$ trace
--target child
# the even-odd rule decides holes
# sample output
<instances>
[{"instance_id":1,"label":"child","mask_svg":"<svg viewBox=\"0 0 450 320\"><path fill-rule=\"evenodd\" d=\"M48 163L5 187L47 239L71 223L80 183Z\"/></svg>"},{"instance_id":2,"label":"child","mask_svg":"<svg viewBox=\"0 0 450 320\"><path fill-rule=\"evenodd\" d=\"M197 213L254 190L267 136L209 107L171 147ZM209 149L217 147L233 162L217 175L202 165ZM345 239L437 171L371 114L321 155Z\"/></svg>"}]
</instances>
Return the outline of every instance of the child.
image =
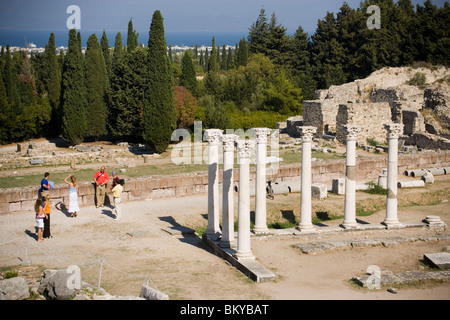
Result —
<instances>
[{"instance_id":1,"label":"child","mask_svg":"<svg viewBox=\"0 0 450 320\"><path fill-rule=\"evenodd\" d=\"M119 179L117 185L112 189L114 204L114 208L115 216L114 220L118 220L120 216L121 210L121 205L120 207L121 201L121 195L123 191L123 186L124 182L123 179Z\"/></svg>"},{"instance_id":2,"label":"child","mask_svg":"<svg viewBox=\"0 0 450 320\"><path fill-rule=\"evenodd\" d=\"M52 237L50 231L50 196L48 193L45 197L44 208L44 212L46 217L44 220L43 238L50 238Z\"/></svg>"},{"instance_id":3,"label":"child","mask_svg":"<svg viewBox=\"0 0 450 320\"><path fill-rule=\"evenodd\" d=\"M42 206L42 200L37 198L35 206L36 215L36 219L38 230L38 237L37 241L40 242L44 240L42 236L42 233L44 225L44 221L43 221L46 216L44 210L44 209Z\"/></svg>"}]
</instances>

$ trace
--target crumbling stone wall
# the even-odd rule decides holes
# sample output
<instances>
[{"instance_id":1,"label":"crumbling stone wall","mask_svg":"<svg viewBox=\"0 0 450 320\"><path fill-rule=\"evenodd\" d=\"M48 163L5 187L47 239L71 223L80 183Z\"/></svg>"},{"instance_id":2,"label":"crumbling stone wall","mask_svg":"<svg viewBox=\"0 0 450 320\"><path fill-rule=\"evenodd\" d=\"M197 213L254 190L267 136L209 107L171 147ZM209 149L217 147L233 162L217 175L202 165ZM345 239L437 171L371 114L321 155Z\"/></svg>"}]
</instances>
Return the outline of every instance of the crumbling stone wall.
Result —
<instances>
[{"instance_id":1,"label":"crumbling stone wall","mask_svg":"<svg viewBox=\"0 0 450 320\"><path fill-rule=\"evenodd\" d=\"M360 145L367 144L367 138L373 139L380 143L385 143L387 135L383 125L390 122L391 114L389 103L385 102L379 103L355 103L339 104L336 120L336 139L342 143L345 143L345 125L350 124L356 124L362 129L358 135L357 142Z\"/></svg>"},{"instance_id":2,"label":"crumbling stone wall","mask_svg":"<svg viewBox=\"0 0 450 320\"><path fill-rule=\"evenodd\" d=\"M311 100L303 101L303 121L304 125L309 126L313 126L317 128L316 137L322 137L323 134L334 134L336 131L336 118L338 111L336 107L336 102L333 100L324 99L326 100Z\"/></svg>"}]
</instances>

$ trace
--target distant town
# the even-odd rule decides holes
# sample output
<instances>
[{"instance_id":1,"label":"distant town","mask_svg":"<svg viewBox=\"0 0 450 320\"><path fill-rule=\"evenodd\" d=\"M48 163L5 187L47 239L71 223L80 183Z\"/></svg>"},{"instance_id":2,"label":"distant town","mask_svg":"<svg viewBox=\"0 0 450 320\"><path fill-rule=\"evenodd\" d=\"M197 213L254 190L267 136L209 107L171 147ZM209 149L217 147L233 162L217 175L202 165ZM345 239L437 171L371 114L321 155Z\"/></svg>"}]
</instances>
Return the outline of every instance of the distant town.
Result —
<instances>
[{"instance_id":1,"label":"distant town","mask_svg":"<svg viewBox=\"0 0 450 320\"><path fill-rule=\"evenodd\" d=\"M32 42L26 47L10 46L10 52L13 53L17 51L26 51L29 55L34 54L44 53L46 48L38 47ZM170 46L172 52L184 52L188 50L194 50L196 46L180 46L176 45L174 46ZM197 50L205 52L206 50L211 51L213 47L209 46L202 45L197 47ZM55 49L58 55L61 51L65 53L69 47L60 46ZM233 46L226 45L225 47L227 51L230 47L233 51L236 48ZM82 50L83 54L85 53L86 47L83 47ZM0 46L0 51L2 48L7 46ZM169 51L169 46L167 48Z\"/></svg>"}]
</instances>

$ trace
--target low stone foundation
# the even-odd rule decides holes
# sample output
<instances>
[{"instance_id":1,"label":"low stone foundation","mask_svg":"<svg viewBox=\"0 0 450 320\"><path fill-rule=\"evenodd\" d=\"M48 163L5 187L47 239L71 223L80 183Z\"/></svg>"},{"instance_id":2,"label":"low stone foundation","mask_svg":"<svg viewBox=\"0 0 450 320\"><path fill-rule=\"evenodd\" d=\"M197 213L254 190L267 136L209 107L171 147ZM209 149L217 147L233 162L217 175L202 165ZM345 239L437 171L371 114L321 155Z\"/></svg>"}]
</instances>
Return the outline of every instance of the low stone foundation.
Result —
<instances>
[{"instance_id":1,"label":"low stone foundation","mask_svg":"<svg viewBox=\"0 0 450 320\"><path fill-rule=\"evenodd\" d=\"M188 196L207 193L208 181L208 172L202 172L164 176L151 176L133 179L126 179L122 197L123 201L128 201ZM33 211L35 201L38 196L39 186L33 187L0 189L0 214L11 213L23 211ZM399 155L398 164L399 175L403 175L406 170L421 168L442 167L450 166L450 151L443 151L439 152ZM333 179L345 177L345 159L322 161L313 162L311 167L312 175L312 182L326 184L330 191ZM379 175L387 165L387 157L358 158L356 164L356 181L377 180ZM293 164L289 165L282 165L276 170L267 165L267 180L274 182L280 182L287 181L300 184L301 164ZM69 198L67 184L58 184L51 192L51 204L61 210L68 209ZM79 203L81 207L95 205L95 189L93 183L80 183L79 190ZM108 190L104 204L112 204L112 195ZM254 184L256 174L253 166L250 173L250 182ZM234 169L234 181L236 186L239 178L238 169ZM219 189L222 189L222 174L220 171L219 184Z\"/></svg>"}]
</instances>

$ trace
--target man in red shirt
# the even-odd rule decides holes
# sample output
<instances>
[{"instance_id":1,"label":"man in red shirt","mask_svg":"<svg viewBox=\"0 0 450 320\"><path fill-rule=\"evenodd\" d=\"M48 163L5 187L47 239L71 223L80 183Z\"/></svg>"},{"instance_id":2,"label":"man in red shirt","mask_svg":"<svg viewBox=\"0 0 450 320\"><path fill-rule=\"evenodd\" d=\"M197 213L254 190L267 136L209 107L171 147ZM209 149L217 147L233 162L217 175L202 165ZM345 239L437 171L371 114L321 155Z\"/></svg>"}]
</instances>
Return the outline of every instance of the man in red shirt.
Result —
<instances>
[{"instance_id":1,"label":"man in red shirt","mask_svg":"<svg viewBox=\"0 0 450 320\"><path fill-rule=\"evenodd\" d=\"M105 196L106 190L106 186L109 181L109 177L107 173L105 172L105 168L103 165L100 170L95 173L94 177L94 181L96 185L96 190L97 208L99 207L103 207L104 203Z\"/></svg>"}]
</instances>

